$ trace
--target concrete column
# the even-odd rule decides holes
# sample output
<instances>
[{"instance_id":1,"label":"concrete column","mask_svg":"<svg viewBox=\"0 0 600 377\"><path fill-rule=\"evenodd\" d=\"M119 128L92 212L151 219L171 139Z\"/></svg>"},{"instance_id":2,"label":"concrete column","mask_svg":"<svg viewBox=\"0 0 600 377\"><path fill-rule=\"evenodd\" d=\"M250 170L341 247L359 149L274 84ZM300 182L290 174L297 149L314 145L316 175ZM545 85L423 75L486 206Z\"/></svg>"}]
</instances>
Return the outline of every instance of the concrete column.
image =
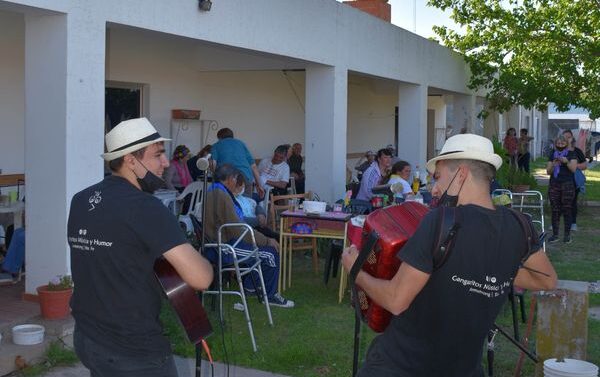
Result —
<instances>
[{"instance_id":1,"label":"concrete column","mask_svg":"<svg viewBox=\"0 0 600 377\"><path fill-rule=\"evenodd\" d=\"M25 164L26 180L27 244L26 261L28 268L28 277L26 281L26 293L35 293L36 286L43 285L56 275L70 273L69 254L66 237L67 216L72 195L89 184L99 181L103 175L103 162L99 156L103 152L104 108L105 25L79 9L74 7L74 13L67 15L26 15L25 48Z\"/></svg>"},{"instance_id":2,"label":"concrete column","mask_svg":"<svg viewBox=\"0 0 600 377\"><path fill-rule=\"evenodd\" d=\"M557 290L538 293L538 305L536 339L536 352L541 362L537 365L536 376L543 376L543 361L552 358L569 358L586 360L588 333L588 310L589 302L588 283L576 281L559 281Z\"/></svg>"},{"instance_id":3,"label":"concrete column","mask_svg":"<svg viewBox=\"0 0 600 377\"><path fill-rule=\"evenodd\" d=\"M434 110L435 114L434 125L433 131L428 128L428 134L430 131L433 133L428 135L428 144L427 159L438 155L446 139L446 132L447 124L446 120L447 116L447 105L444 96L428 96L428 110ZM433 145L430 144L433 140Z\"/></svg>"},{"instance_id":4,"label":"concrete column","mask_svg":"<svg viewBox=\"0 0 600 377\"><path fill-rule=\"evenodd\" d=\"M460 132L465 128L467 132L472 133L474 130L475 122L477 118L476 103L476 97L472 95L455 94L453 97L454 99L454 121L453 127L456 129L455 134Z\"/></svg>"},{"instance_id":5,"label":"concrete column","mask_svg":"<svg viewBox=\"0 0 600 377\"><path fill-rule=\"evenodd\" d=\"M306 189L317 193L322 200L330 202L342 198L345 192L346 174L347 111L347 78L348 74L346 68L311 65L306 70L306 83L305 152Z\"/></svg>"},{"instance_id":6,"label":"concrete column","mask_svg":"<svg viewBox=\"0 0 600 377\"><path fill-rule=\"evenodd\" d=\"M400 83L399 88L398 117L398 132L399 136L398 147L398 156L402 159L408 161L413 167L413 171L417 164L421 173L425 172L425 166L427 154L427 108L428 98L426 85L417 85Z\"/></svg>"}]
</instances>

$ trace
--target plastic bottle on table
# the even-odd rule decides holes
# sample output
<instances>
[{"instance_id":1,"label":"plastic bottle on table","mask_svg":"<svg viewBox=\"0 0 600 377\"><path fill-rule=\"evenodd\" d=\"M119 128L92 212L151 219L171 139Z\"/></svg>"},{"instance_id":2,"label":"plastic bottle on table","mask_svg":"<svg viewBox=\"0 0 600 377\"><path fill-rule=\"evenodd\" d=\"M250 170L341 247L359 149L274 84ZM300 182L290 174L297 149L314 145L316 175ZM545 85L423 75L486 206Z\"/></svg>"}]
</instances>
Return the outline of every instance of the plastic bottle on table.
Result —
<instances>
[{"instance_id":1,"label":"plastic bottle on table","mask_svg":"<svg viewBox=\"0 0 600 377\"><path fill-rule=\"evenodd\" d=\"M424 203L424 199L422 195L418 190L417 192L413 197L413 201L418 202L422 204Z\"/></svg>"},{"instance_id":2,"label":"plastic bottle on table","mask_svg":"<svg viewBox=\"0 0 600 377\"><path fill-rule=\"evenodd\" d=\"M413 175L412 190L415 194L419 191L420 185L420 180L419 165L416 165L416 167Z\"/></svg>"}]
</instances>

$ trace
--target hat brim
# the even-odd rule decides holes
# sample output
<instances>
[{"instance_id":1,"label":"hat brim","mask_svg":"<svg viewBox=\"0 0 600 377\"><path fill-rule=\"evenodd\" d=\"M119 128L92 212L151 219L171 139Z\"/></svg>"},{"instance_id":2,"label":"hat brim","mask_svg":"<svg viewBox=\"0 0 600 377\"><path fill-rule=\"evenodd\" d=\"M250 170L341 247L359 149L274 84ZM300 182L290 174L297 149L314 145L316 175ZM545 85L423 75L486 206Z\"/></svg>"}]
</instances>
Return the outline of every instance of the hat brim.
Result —
<instances>
[{"instance_id":1,"label":"hat brim","mask_svg":"<svg viewBox=\"0 0 600 377\"><path fill-rule=\"evenodd\" d=\"M463 152L454 152L446 154L440 155L431 159L427 162L426 167L429 172L433 174L435 170L436 162L444 160L454 160L458 159L475 160L489 163L495 167L496 171L501 167L502 163L502 159L499 155L495 154L488 154L479 152L471 151L467 151Z\"/></svg>"},{"instance_id":2,"label":"hat brim","mask_svg":"<svg viewBox=\"0 0 600 377\"><path fill-rule=\"evenodd\" d=\"M111 161L120 157L121 157L150 145L159 142L170 141L172 140L168 138L160 137L159 138L149 141L144 142L137 144L131 146L122 150L111 152L104 153L100 156L106 161Z\"/></svg>"}]
</instances>

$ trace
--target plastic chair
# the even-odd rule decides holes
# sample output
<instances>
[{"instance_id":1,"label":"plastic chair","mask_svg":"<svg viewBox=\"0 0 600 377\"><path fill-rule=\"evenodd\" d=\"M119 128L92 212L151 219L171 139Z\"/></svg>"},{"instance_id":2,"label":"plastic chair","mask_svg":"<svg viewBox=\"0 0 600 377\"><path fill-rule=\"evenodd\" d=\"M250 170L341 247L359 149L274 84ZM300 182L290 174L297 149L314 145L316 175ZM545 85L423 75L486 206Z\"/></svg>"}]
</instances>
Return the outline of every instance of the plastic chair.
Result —
<instances>
[{"instance_id":1,"label":"plastic chair","mask_svg":"<svg viewBox=\"0 0 600 377\"><path fill-rule=\"evenodd\" d=\"M296 188L296 184L295 179L293 176L290 176L288 191L288 194L295 195L297 194Z\"/></svg>"},{"instance_id":2,"label":"plastic chair","mask_svg":"<svg viewBox=\"0 0 600 377\"><path fill-rule=\"evenodd\" d=\"M261 267L261 262L253 231L249 225L242 223L232 223L219 226L217 243L213 243L205 244L205 249L212 248L216 248L218 256L217 273L217 277L218 281L216 290L205 290L202 295L217 295L219 299L219 313L221 321L224 321L223 300L223 295L234 295L241 298L254 352L257 352L257 347L244 288L243 277L253 272L257 272L260 282L260 287L255 291L262 294L262 302L264 303L268 316L269 324L273 325L272 318ZM223 231L228 228L241 228L241 234L235 242L231 245L223 242L222 235ZM223 284L223 274L234 273L238 284L238 290L228 289L226 290ZM253 249L251 250L240 249L237 246L247 234L251 234ZM223 254L230 254L233 259L233 264L227 264L223 262Z\"/></svg>"},{"instance_id":3,"label":"plastic chair","mask_svg":"<svg viewBox=\"0 0 600 377\"><path fill-rule=\"evenodd\" d=\"M189 203L185 209L185 212L181 212L178 217L179 222L185 225L187 232L193 232L194 230L192 222L190 218L190 214L199 214L201 210L202 202L202 182L198 181L194 181L187 186L179 196L177 196L176 201L183 207L187 197L191 195Z\"/></svg>"}]
</instances>

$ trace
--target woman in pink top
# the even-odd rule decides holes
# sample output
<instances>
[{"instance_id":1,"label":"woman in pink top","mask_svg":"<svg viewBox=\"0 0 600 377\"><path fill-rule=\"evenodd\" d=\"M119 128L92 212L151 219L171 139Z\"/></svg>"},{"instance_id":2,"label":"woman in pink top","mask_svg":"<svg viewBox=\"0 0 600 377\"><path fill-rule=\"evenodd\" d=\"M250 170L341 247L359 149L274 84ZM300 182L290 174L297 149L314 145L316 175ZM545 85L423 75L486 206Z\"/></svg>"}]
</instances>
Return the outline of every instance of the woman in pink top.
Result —
<instances>
[{"instance_id":1,"label":"woman in pink top","mask_svg":"<svg viewBox=\"0 0 600 377\"><path fill-rule=\"evenodd\" d=\"M188 169L187 162L191 156L190 151L185 145L178 145L173 152L173 157L168 168L165 173L165 181L168 189L175 189L182 192L186 186L192 182L192 178Z\"/></svg>"},{"instance_id":2,"label":"woman in pink top","mask_svg":"<svg viewBox=\"0 0 600 377\"><path fill-rule=\"evenodd\" d=\"M510 127L507 131L506 135L503 142L503 147L508 152L510 165L514 167L518 166L517 165L518 145L518 140L516 136L516 132L515 128Z\"/></svg>"}]
</instances>

